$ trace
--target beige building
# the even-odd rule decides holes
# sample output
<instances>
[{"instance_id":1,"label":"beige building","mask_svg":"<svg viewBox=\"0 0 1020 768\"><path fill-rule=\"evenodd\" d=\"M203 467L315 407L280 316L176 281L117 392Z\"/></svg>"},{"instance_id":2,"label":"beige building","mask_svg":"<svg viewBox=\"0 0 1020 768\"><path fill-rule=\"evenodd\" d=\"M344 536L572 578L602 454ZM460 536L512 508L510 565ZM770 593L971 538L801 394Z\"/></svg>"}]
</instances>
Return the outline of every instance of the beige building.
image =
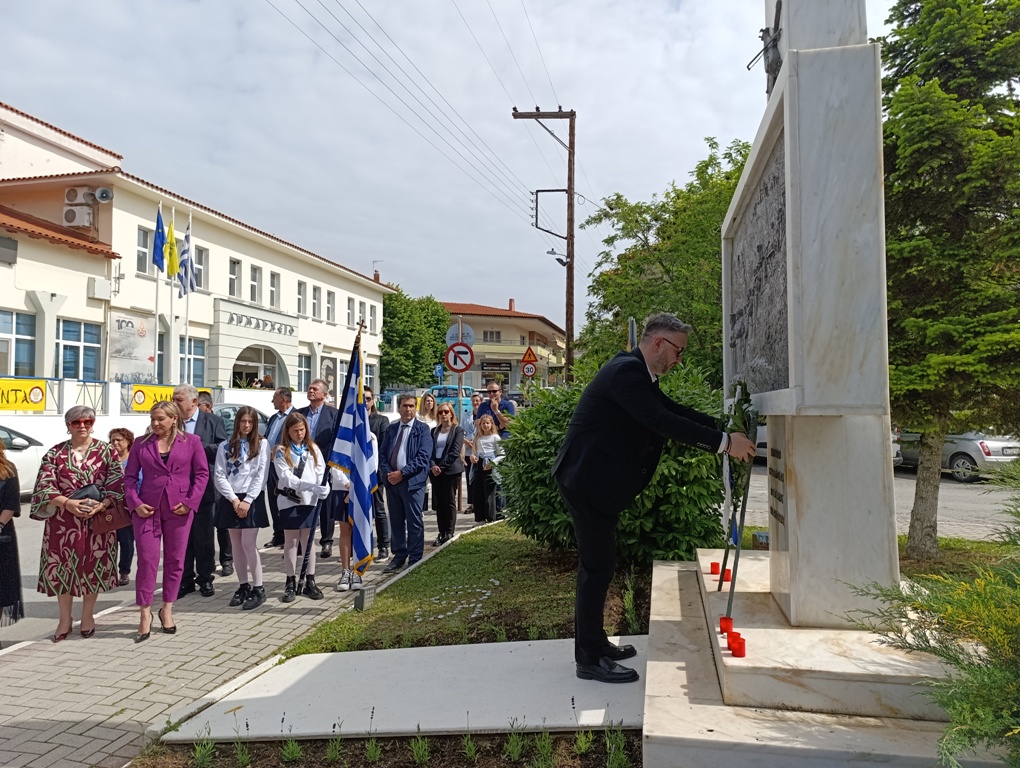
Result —
<instances>
[{"instance_id":1,"label":"beige building","mask_svg":"<svg viewBox=\"0 0 1020 768\"><path fill-rule=\"evenodd\" d=\"M539 385L546 386L557 383L562 377L565 353L565 332L542 315L516 311L515 299L510 298L507 308L492 307L479 304L444 302L454 324L460 320L473 331L474 366L464 374L464 385L481 389L487 381L498 379L503 383L504 391L519 388L524 378L522 372L522 360L530 347L537 359L535 364L537 371L533 379Z\"/></svg>"},{"instance_id":2,"label":"beige building","mask_svg":"<svg viewBox=\"0 0 1020 768\"><path fill-rule=\"evenodd\" d=\"M394 289L372 278L124 171L121 156L0 103L0 376L95 381L174 384L184 381L211 387L247 386L267 376L276 384L304 389L311 378L322 377L340 386L360 319L366 324L362 341L367 383L377 384L383 297ZM196 267L196 291L181 299L178 282L157 274L152 257L156 216L160 205L165 228L173 221L180 249L191 220L191 251Z\"/></svg>"}]
</instances>

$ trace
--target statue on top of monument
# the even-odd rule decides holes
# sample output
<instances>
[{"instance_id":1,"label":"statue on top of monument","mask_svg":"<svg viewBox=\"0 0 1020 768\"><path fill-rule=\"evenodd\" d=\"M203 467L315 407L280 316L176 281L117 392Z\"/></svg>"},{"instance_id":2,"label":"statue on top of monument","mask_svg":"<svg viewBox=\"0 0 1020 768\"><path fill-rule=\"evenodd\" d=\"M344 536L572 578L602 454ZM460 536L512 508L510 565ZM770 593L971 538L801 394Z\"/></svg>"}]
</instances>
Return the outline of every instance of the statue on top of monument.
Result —
<instances>
[{"instance_id":1,"label":"statue on top of monument","mask_svg":"<svg viewBox=\"0 0 1020 768\"><path fill-rule=\"evenodd\" d=\"M760 38L763 43L763 48L747 65L748 71L756 64L759 59L764 58L764 62L767 79L766 94L770 97L783 62L778 45L782 30L780 24L782 5L782 0L777 0L774 21L772 27L763 28L760 32Z\"/></svg>"}]
</instances>

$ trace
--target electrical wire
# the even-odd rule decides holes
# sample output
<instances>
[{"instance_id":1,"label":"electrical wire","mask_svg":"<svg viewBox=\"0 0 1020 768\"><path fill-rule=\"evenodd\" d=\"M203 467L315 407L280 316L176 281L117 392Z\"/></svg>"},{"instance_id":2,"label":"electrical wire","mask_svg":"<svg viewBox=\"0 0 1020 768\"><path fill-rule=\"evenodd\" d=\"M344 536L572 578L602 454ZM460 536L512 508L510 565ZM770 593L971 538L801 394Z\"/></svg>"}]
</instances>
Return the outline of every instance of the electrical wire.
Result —
<instances>
[{"instance_id":1,"label":"electrical wire","mask_svg":"<svg viewBox=\"0 0 1020 768\"><path fill-rule=\"evenodd\" d=\"M531 97L533 102L537 104L537 100L524 73L505 33L493 8L490 0L486 0L488 7L509 51L514 62Z\"/></svg>"},{"instance_id":2,"label":"electrical wire","mask_svg":"<svg viewBox=\"0 0 1020 768\"><path fill-rule=\"evenodd\" d=\"M552 81L551 77L539 44L536 34L526 7L525 0L521 0L521 4L530 29L544 69L551 89L557 105L561 104Z\"/></svg>"}]
</instances>

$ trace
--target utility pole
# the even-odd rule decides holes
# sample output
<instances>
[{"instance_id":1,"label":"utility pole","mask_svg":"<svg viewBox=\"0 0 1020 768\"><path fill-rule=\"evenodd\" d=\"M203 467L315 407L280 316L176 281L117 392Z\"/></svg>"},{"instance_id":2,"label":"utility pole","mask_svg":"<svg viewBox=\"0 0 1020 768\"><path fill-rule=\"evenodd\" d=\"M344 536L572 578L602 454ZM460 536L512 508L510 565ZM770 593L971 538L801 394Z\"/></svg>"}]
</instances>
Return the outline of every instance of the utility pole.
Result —
<instances>
[{"instance_id":1,"label":"utility pole","mask_svg":"<svg viewBox=\"0 0 1020 768\"><path fill-rule=\"evenodd\" d=\"M519 112L515 106L512 111L513 119L533 119L568 151L567 178L567 232L565 236L554 232L549 232L566 240L566 280L565 353L564 380L569 383L573 380L572 370L574 355L573 339L574 299L574 275L575 255L574 251L575 161L575 130L576 114L574 110L564 111L561 106L555 111L542 112L537 106L535 112ZM541 122L544 119L565 119L569 121L568 134L568 144L564 144L552 131ZM538 225L538 194L536 190L535 213L535 226L540 229Z\"/></svg>"}]
</instances>

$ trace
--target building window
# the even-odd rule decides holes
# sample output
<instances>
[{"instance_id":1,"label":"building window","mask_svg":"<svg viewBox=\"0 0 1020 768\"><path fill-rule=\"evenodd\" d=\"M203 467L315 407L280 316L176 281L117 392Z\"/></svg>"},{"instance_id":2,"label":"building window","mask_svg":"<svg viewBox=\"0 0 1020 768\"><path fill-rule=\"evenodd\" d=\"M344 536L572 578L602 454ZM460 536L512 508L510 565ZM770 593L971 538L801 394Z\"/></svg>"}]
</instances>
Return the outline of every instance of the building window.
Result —
<instances>
[{"instance_id":1,"label":"building window","mask_svg":"<svg viewBox=\"0 0 1020 768\"><path fill-rule=\"evenodd\" d=\"M336 296L334 291L328 291L326 301L326 318L327 322L334 323L336 322Z\"/></svg>"},{"instance_id":2,"label":"building window","mask_svg":"<svg viewBox=\"0 0 1020 768\"><path fill-rule=\"evenodd\" d=\"M251 303L262 304L262 271L261 267L253 266L250 269L250 299Z\"/></svg>"},{"instance_id":3,"label":"building window","mask_svg":"<svg viewBox=\"0 0 1020 768\"><path fill-rule=\"evenodd\" d=\"M377 332L377 309L376 305L371 305L369 308L369 331L373 334Z\"/></svg>"},{"instance_id":4,"label":"building window","mask_svg":"<svg viewBox=\"0 0 1020 768\"><path fill-rule=\"evenodd\" d=\"M164 366L165 358L165 333L162 332L158 334L157 349L157 381L156 383L161 385L165 384Z\"/></svg>"},{"instance_id":5,"label":"building window","mask_svg":"<svg viewBox=\"0 0 1020 768\"><path fill-rule=\"evenodd\" d=\"M76 379L95 381L101 380L102 369L101 364L102 359L101 350L102 326L97 324L58 319L55 368L54 373L55 378Z\"/></svg>"},{"instance_id":6,"label":"building window","mask_svg":"<svg viewBox=\"0 0 1020 768\"><path fill-rule=\"evenodd\" d=\"M280 286L280 273L270 272L269 289L269 303L272 308L279 308Z\"/></svg>"},{"instance_id":7,"label":"building window","mask_svg":"<svg viewBox=\"0 0 1020 768\"><path fill-rule=\"evenodd\" d=\"M318 286L313 286L312 291L312 316L318 320L321 316L320 312L321 310L321 288Z\"/></svg>"},{"instance_id":8,"label":"building window","mask_svg":"<svg viewBox=\"0 0 1020 768\"><path fill-rule=\"evenodd\" d=\"M4 310L0 310L0 375L9 375L34 377L36 373L35 364L35 337L36 319L34 315Z\"/></svg>"},{"instance_id":9,"label":"building window","mask_svg":"<svg viewBox=\"0 0 1020 768\"><path fill-rule=\"evenodd\" d=\"M205 340L179 337L180 369L180 381L189 383L196 387L204 386ZM188 351L185 352L186 340Z\"/></svg>"},{"instance_id":10,"label":"building window","mask_svg":"<svg viewBox=\"0 0 1020 768\"><path fill-rule=\"evenodd\" d=\"M305 282L299 281L297 285L297 314L302 316L307 314L307 286Z\"/></svg>"},{"instance_id":11,"label":"building window","mask_svg":"<svg viewBox=\"0 0 1020 768\"><path fill-rule=\"evenodd\" d=\"M494 343L498 344L501 343L501 331L493 331L487 330L483 332L483 343Z\"/></svg>"},{"instance_id":12,"label":"building window","mask_svg":"<svg viewBox=\"0 0 1020 768\"><path fill-rule=\"evenodd\" d=\"M194 249L194 262L195 270L196 288L201 289L208 289L206 278L208 262L208 249L196 246Z\"/></svg>"},{"instance_id":13,"label":"building window","mask_svg":"<svg viewBox=\"0 0 1020 768\"><path fill-rule=\"evenodd\" d=\"M376 370L377 366L374 364L365 364L365 385L373 390L374 393L376 390Z\"/></svg>"},{"instance_id":14,"label":"building window","mask_svg":"<svg viewBox=\"0 0 1020 768\"><path fill-rule=\"evenodd\" d=\"M311 381L311 355L299 354L297 360L297 391L306 391Z\"/></svg>"},{"instance_id":15,"label":"building window","mask_svg":"<svg viewBox=\"0 0 1020 768\"><path fill-rule=\"evenodd\" d=\"M349 296L347 304L347 325L352 328L355 324L354 318L355 304L355 299Z\"/></svg>"},{"instance_id":16,"label":"building window","mask_svg":"<svg viewBox=\"0 0 1020 768\"><path fill-rule=\"evenodd\" d=\"M365 322L367 313L366 308L366 302L359 302L358 324Z\"/></svg>"},{"instance_id":17,"label":"building window","mask_svg":"<svg viewBox=\"0 0 1020 768\"><path fill-rule=\"evenodd\" d=\"M136 261L136 272L148 275L155 275L155 268L152 262L151 251L152 232L139 226L137 236Z\"/></svg>"},{"instance_id":18,"label":"building window","mask_svg":"<svg viewBox=\"0 0 1020 768\"><path fill-rule=\"evenodd\" d=\"M240 298L241 294L241 264L239 260L235 259L230 259L229 264L229 271L228 292L231 297Z\"/></svg>"}]
</instances>

